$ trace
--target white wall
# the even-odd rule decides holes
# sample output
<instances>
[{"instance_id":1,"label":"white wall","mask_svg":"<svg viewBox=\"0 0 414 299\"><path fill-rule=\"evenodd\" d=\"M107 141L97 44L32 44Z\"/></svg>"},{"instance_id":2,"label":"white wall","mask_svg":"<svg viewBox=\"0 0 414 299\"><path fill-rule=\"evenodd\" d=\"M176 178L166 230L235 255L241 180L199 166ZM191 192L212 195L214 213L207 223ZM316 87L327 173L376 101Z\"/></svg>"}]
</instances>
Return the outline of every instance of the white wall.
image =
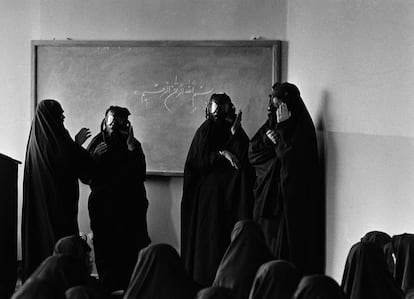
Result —
<instances>
[{"instance_id":1,"label":"white wall","mask_svg":"<svg viewBox=\"0 0 414 299\"><path fill-rule=\"evenodd\" d=\"M31 86L30 67L31 56L30 51L30 39L38 34L39 23L38 18L37 1L25 0L21 1L3 0L0 3L0 103L1 110L0 133L0 152L20 161L24 162L24 158L30 123L30 90ZM23 164L19 166L19 183L18 187L19 205L21 205ZM18 233L20 238L20 224Z\"/></svg>"},{"instance_id":2,"label":"white wall","mask_svg":"<svg viewBox=\"0 0 414 299\"><path fill-rule=\"evenodd\" d=\"M24 161L25 149L31 121L30 84L30 40L47 39L117 40L202 40L221 39L225 40L250 39L254 36L262 36L269 39L285 39L286 32L287 0L213 0L209 1L193 0L71 0L25 0L21 1L1 0L0 6L0 87L2 118L0 124L0 151L16 159ZM181 197L182 178L175 178L151 178L146 183L150 206L148 218L150 234L153 242L167 242L179 249L179 213ZM81 230L88 231L89 227L86 201L88 190L82 185L82 195L79 218ZM21 206L23 166L20 166L19 189L19 203Z\"/></svg>"},{"instance_id":3,"label":"white wall","mask_svg":"<svg viewBox=\"0 0 414 299\"><path fill-rule=\"evenodd\" d=\"M326 158L327 198L327 272L340 282L348 250L368 230L382 230L392 235L407 232L414 233L414 220L411 216L414 206L414 97L414 2L402 0L317 0L311 1L289 0L287 24L288 56L287 78L291 81L297 83L317 125L324 129Z\"/></svg>"}]
</instances>

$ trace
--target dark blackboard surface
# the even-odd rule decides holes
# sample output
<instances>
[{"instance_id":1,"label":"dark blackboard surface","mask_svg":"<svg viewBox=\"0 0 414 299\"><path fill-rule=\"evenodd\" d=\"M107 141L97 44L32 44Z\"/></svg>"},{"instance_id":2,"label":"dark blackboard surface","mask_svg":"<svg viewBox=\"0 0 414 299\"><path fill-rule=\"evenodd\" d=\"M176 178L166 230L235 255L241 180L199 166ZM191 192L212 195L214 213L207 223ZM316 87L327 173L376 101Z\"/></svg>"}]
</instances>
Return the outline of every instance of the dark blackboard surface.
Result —
<instances>
[{"instance_id":1,"label":"dark blackboard surface","mask_svg":"<svg viewBox=\"0 0 414 299\"><path fill-rule=\"evenodd\" d=\"M111 104L127 107L131 113L130 119L134 129L135 137L142 143L147 162L148 174L182 175L186 155L192 138L196 130L205 119L205 106L212 93L225 92L231 97L237 109L241 109L243 113L242 124L250 138L265 119L268 95L272 84L279 80L280 68L280 41L99 41L32 41L33 77L32 75L33 107L42 99L51 98L58 100L65 111L65 125L73 136L82 127L89 127L94 135L99 132L99 127L105 111Z\"/></svg>"}]
</instances>

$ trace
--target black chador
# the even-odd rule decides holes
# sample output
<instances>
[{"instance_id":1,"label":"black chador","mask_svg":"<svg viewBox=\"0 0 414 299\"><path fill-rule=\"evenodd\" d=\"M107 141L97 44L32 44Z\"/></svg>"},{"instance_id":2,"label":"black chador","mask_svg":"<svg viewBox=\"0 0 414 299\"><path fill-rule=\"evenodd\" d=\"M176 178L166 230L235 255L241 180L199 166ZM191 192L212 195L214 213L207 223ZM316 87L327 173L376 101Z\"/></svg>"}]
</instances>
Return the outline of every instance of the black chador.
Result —
<instances>
[{"instance_id":1,"label":"black chador","mask_svg":"<svg viewBox=\"0 0 414 299\"><path fill-rule=\"evenodd\" d=\"M311 118L300 96L299 90L295 85L288 83L275 83L271 97L270 111L268 119L251 139L249 151L249 159L256 171L254 218L262 225L268 244L276 258L290 261L304 274L314 274L323 272L324 260L324 209L320 189L317 144L315 129Z\"/></svg>"},{"instance_id":2,"label":"black chador","mask_svg":"<svg viewBox=\"0 0 414 299\"><path fill-rule=\"evenodd\" d=\"M252 191L253 171L248 162L248 137L240 125L240 112L236 118L230 98L225 94L213 94L207 109L207 119L197 130L191 144L185 164L183 192L181 207L181 254L187 269L196 281L202 285L207 286L211 285L222 257L230 242L230 236L233 226L238 220L251 218L253 199Z\"/></svg>"},{"instance_id":3,"label":"black chador","mask_svg":"<svg viewBox=\"0 0 414 299\"><path fill-rule=\"evenodd\" d=\"M89 136L89 130L84 128L75 136L76 143L71 137L64 126L64 121L63 109L57 101L48 99L40 102L37 107L32 123L26 153L23 187L22 234L22 251L24 279L28 278L46 257L52 254L56 242L62 237L79 234L79 229L77 220L78 214L79 188L78 178L86 178L93 169L93 161L89 154L81 145Z\"/></svg>"},{"instance_id":4,"label":"black chador","mask_svg":"<svg viewBox=\"0 0 414 299\"><path fill-rule=\"evenodd\" d=\"M147 246L150 242L147 230L146 216L148 205L144 183L146 171L145 157L140 142L133 137L132 128L128 120L129 111L125 108L112 105L106 112L102 125L102 132L93 138L88 149L95 159L97 170L90 183L91 191L88 204L91 228L93 232L93 242L95 253L95 260L100 280L105 288L110 291L126 289L136 261L139 250Z\"/></svg>"}]
</instances>

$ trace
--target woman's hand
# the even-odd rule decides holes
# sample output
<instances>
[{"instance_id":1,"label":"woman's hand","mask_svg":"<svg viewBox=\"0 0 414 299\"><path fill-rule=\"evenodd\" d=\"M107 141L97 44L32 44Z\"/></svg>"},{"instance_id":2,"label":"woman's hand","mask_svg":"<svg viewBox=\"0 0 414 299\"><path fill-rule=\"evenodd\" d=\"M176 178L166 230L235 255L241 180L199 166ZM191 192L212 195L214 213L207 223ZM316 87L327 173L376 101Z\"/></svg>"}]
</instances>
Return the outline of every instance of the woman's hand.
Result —
<instances>
[{"instance_id":1,"label":"woman's hand","mask_svg":"<svg viewBox=\"0 0 414 299\"><path fill-rule=\"evenodd\" d=\"M89 129L87 128L82 128L75 136L75 142L80 145L82 145L91 135L91 133Z\"/></svg>"},{"instance_id":2,"label":"woman's hand","mask_svg":"<svg viewBox=\"0 0 414 299\"><path fill-rule=\"evenodd\" d=\"M285 121L291 117L291 113L288 109L286 103L281 103L277 110L276 111L277 122L280 123L284 121Z\"/></svg>"},{"instance_id":3,"label":"woman's hand","mask_svg":"<svg viewBox=\"0 0 414 299\"><path fill-rule=\"evenodd\" d=\"M221 155L229 161L232 166L236 169L239 169L239 164L238 160L236 156L230 152L226 150L222 150L224 151L219 151L220 155Z\"/></svg>"},{"instance_id":4,"label":"woman's hand","mask_svg":"<svg viewBox=\"0 0 414 299\"><path fill-rule=\"evenodd\" d=\"M266 136L271 140L273 144L277 144L278 140L279 140L279 136L277 132L274 130L267 130L266 132Z\"/></svg>"},{"instance_id":5,"label":"woman's hand","mask_svg":"<svg viewBox=\"0 0 414 299\"><path fill-rule=\"evenodd\" d=\"M129 128L127 141L125 142L127 142L127 146L129 151L133 151L135 148L135 142L134 138L133 129L131 125Z\"/></svg>"},{"instance_id":6,"label":"woman's hand","mask_svg":"<svg viewBox=\"0 0 414 299\"><path fill-rule=\"evenodd\" d=\"M96 158L100 158L106 151L107 153L108 148L107 144L104 142L100 142L96 147L93 152L93 156Z\"/></svg>"},{"instance_id":7,"label":"woman's hand","mask_svg":"<svg viewBox=\"0 0 414 299\"><path fill-rule=\"evenodd\" d=\"M233 136L240 127L241 127L241 122L242 112L240 109L235 119L231 128L231 132Z\"/></svg>"}]
</instances>

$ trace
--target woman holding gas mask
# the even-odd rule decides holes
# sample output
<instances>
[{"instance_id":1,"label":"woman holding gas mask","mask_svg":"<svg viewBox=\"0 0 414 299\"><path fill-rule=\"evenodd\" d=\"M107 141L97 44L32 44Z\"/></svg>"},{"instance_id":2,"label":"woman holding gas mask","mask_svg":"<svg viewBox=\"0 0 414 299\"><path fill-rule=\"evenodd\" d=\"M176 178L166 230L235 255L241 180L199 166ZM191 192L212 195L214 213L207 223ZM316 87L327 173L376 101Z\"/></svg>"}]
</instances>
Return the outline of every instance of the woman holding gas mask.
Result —
<instances>
[{"instance_id":1,"label":"woman holding gas mask","mask_svg":"<svg viewBox=\"0 0 414 299\"><path fill-rule=\"evenodd\" d=\"M249 156L250 161L256 171L254 219L260 223L265 233L266 240L276 259L283 259L291 262L305 275L323 273L324 259L324 226L323 201L321 197L318 164L317 140L314 126L311 118L300 96L299 90L294 84L286 83L274 83L270 97L268 118L250 141Z\"/></svg>"},{"instance_id":2,"label":"woman holding gas mask","mask_svg":"<svg viewBox=\"0 0 414 299\"><path fill-rule=\"evenodd\" d=\"M248 138L241 126L241 111L236 115L234 106L229 96L224 94L213 94L206 108L206 119L197 130L193 138L187 157L184 169L183 195L181 205L181 254L187 270L198 283L204 286L210 286L214 279L217 269L225 251L230 242L230 236L233 226L238 220L251 218L253 199L252 189L253 177L253 171L248 162Z\"/></svg>"},{"instance_id":3,"label":"woman holding gas mask","mask_svg":"<svg viewBox=\"0 0 414 299\"><path fill-rule=\"evenodd\" d=\"M150 242L147 229L146 217L148 205L144 183L146 171L145 157L140 142L134 138L133 129L128 119L130 113L127 108L116 106L110 106L107 110L101 125L101 132L95 136L87 148L94 158L96 163L96 171L89 183L91 190L88 204L95 254L95 260L100 280L107 291L123 290L127 288L137 257L139 250L147 246Z\"/></svg>"}]
</instances>

